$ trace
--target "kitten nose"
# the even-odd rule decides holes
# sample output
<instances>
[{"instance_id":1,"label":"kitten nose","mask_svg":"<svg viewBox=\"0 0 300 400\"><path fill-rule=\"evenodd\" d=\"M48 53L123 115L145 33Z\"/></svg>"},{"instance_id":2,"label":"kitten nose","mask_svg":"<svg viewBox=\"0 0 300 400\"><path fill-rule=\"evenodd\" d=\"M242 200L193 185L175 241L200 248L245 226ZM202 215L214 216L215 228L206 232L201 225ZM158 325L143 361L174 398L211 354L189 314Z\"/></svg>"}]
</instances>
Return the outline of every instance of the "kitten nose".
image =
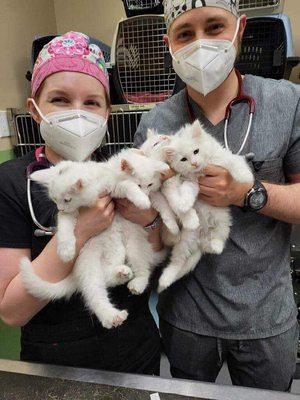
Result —
<instances>
[{"instance_id":1,"label":"kitten nose","mask_svg":"<svg viewBox=\"0 0 300 400\"><path fill-rule=\"evenodd\" d=\"M198 163L196 162L192 162L191 165L195 167L198 167Z\"/></svg>"}]
</instances>

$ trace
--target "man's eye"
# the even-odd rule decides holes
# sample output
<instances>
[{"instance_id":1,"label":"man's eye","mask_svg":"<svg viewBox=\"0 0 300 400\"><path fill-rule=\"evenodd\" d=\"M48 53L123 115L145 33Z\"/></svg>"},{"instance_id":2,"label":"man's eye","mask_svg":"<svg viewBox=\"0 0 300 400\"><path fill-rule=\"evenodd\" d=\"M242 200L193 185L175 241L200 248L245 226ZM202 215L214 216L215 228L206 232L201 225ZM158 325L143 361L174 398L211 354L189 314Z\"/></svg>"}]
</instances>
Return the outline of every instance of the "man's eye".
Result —
<instances>
[{"instance_id":1,"label":"man's eye","mask_svg":"<svg viewBox=\"0 0 300 400\"><path fill-rule=\"evenodd\" d=\"M187 159L186 157L183 157L180 161L184 162L188 160Z\"/></svg>"},{"instance_id":2,"label":"man's eye","mask_svg":"<svg viewBox=\"0 0 300 400\"><path fill-rule=\"evenodd\" d=\"M218 24L214 24L209 26L206 30L208 32L217 33L223 30L224 26L224 25L220 23Z\"/></svg>"},{"instance_id":3,"label":"man's eye","mask_svg":"<svg viewBox=\"0 0 300 400\"><path fill-rule=\"evenodd\" d=\"M184 40L190 38L192 36L192 32L188 31L184 31L182 32L177 35L177 39L180 40Z\"/></svg>"}]
</instances>

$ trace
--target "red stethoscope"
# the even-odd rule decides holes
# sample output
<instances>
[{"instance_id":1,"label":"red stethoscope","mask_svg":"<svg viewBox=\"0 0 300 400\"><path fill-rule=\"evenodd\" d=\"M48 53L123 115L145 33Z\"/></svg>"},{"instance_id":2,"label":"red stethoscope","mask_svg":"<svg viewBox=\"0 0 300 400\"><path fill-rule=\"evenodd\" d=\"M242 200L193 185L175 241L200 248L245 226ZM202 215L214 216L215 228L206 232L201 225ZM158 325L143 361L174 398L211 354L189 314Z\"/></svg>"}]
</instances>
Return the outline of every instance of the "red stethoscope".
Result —
<instances>
[{"instance_id":1,"label":"red stethoscope","mask_svg":"<svg viewBox=\"0 0 300 400\"><path fill-rule=\"evenodd\" d=\"M44 151L44 147L40 147L35 150L35 161L31 163L27 166L26 172L27 182L27 197L30 214L33 221L37 228L34 232L35 237L46 236L54 236L56 229L55 227L46 227L39 223L35 215L32 202L31 193L31 182L30 175L35 171L48 168L52 165L46 158Z\"/></svg>"},{"instance_id":2,"label":"red stethoscope","mask_svg":"<svg viewBox=\"0 0 300 400\"><path fill-rule=\"evenodd\" d=\"M237 153L235 154L240 155L245 146L249 136L251 130L253 118L255 111L255 102L254 98L245 94L243 90L243 80L241 75L239 71L235 69L236 74L238 79L238 93L236 97L227 105L225 114L224 133L224 142L226 149L230 150L228 143L228 134L227 136L228 128L228 124L230 119L233 106L238 103L245 102L248 104L249 112L249 119L246 134L242 143ZM195 121L195 116L192 109L187 92L187 107L191 123ZM254 157L254 153L250 153L246 155L246 159L250 159Z\"/></svg>"}]
</instances>

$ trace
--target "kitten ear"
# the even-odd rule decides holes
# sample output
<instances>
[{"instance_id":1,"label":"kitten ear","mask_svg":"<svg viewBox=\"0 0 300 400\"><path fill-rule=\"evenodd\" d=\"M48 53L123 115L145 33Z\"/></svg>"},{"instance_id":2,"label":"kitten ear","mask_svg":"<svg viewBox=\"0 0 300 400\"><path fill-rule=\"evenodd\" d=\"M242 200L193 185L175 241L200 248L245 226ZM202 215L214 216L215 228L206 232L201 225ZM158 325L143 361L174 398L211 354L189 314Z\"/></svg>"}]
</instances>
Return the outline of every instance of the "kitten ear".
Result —
<instances>
[{"instance_id":1,"label":"kitten ear","mask_svg":"<svg viewBox=\"0 0 300 400\"><path fill-rule=\"evenodd\" d=\"M133 168L131 164L130 164L128 160L124 159L122 159L121 162L121 170L127 173L132 174L133 172Z\"/></svg>"},{"instance_id":2,"label":"kitten ear","mask_svg":"<svg viewBox=\"0 0 300 400\"><path fill-rule=\"evenodd\" d=\"M71 190L69 190L73 193L77 193L79 192L83 189L84 183L83 185L83 181L82 179L78 179L76 183L72 185Z\"/></svg>"},{"instance_id":3,"label":"kitten ear","mask_svg":"<svg viewBox=\"0 0 300 400\"><path fill-rule=\"evenodd\" d=\"M165 146L163 149L163 152L165 156L168 161L172 160L175 153L175 149L174 148L169 146Z\"/></svg>"},{"instance_id":4,"label":"kitten ear","mask_svg":"<svg viewBox=\"0 0 300 400\"><path fill-rule=\"evenodd\" d=\"M203 127L202 126L198 119L196 119L194 123L193 122L191 129L192 127L192 137L195 138L199 138L201 135Z\"/></svg>"},{"instance_id":5,"label":"kitten ear","mask_svg":"<svg viewBox=\"0 0 300 400\"><path fill-rule=\"evenodd\" d=\"M153 129L148 129L147 132L147 139L149 139L156 135L157 134L155 130Z\"/></svg>"},{"instance_id":6,"label":"kitten ear","mask_svg":"<svg viewBox=\"0 0 300 400\"><path fill-rule=\"evenodd\" d=\"M49 185L52 180L56 175L57 174L57 170L53 167L49 168L36 171L31 174L30 175L30 180L37 182L45 186L49 186Z\"/></svg>"},{"instance_id":7,"label":"kitten ear","mask_svg":"<svg viewBox=\"0 0 300 400\"><path fill-rule=\"evenodd\" d=\"M132 152L136 153L136 154L145 156L145 154L143 150L135 148L130 149L132 150Z\"/></svg>"}]
</instances>

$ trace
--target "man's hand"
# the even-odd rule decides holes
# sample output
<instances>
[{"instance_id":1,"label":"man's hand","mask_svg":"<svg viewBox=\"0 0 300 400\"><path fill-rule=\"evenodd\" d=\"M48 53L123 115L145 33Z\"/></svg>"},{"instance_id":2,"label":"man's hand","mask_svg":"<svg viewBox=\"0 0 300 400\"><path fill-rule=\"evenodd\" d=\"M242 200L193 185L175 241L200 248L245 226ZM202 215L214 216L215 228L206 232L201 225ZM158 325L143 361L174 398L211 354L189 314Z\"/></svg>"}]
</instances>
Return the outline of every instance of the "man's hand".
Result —
<instances>
[{"instance_id":1,"label":"man's hand","mask_svg":"<svg viewBox=\"0 0 300 400\"><path fill-rule=\"evenodd\" d=\"M243 206L246 193L252 188L253 184L251 183L240 183L234 180L228 170L224 168L215 165L209 164L203 171L205 175L198 178L200 191L198 198L210 205L218 207L226 207L230 205Z\"/></svg>"},{"instance_id":2,"label":"man's hand","mask_svg":"<svg viewBox=\"0 0 300 400\"><path fill-rule=\"evenodd\" d=\"M126 219L143 227L153 222L158 214L156 210L152 208L148 209L141 209L135 206L133 203L126 199L114 199L115 205L115 209Z\"/></svg>"}]
</instances>

